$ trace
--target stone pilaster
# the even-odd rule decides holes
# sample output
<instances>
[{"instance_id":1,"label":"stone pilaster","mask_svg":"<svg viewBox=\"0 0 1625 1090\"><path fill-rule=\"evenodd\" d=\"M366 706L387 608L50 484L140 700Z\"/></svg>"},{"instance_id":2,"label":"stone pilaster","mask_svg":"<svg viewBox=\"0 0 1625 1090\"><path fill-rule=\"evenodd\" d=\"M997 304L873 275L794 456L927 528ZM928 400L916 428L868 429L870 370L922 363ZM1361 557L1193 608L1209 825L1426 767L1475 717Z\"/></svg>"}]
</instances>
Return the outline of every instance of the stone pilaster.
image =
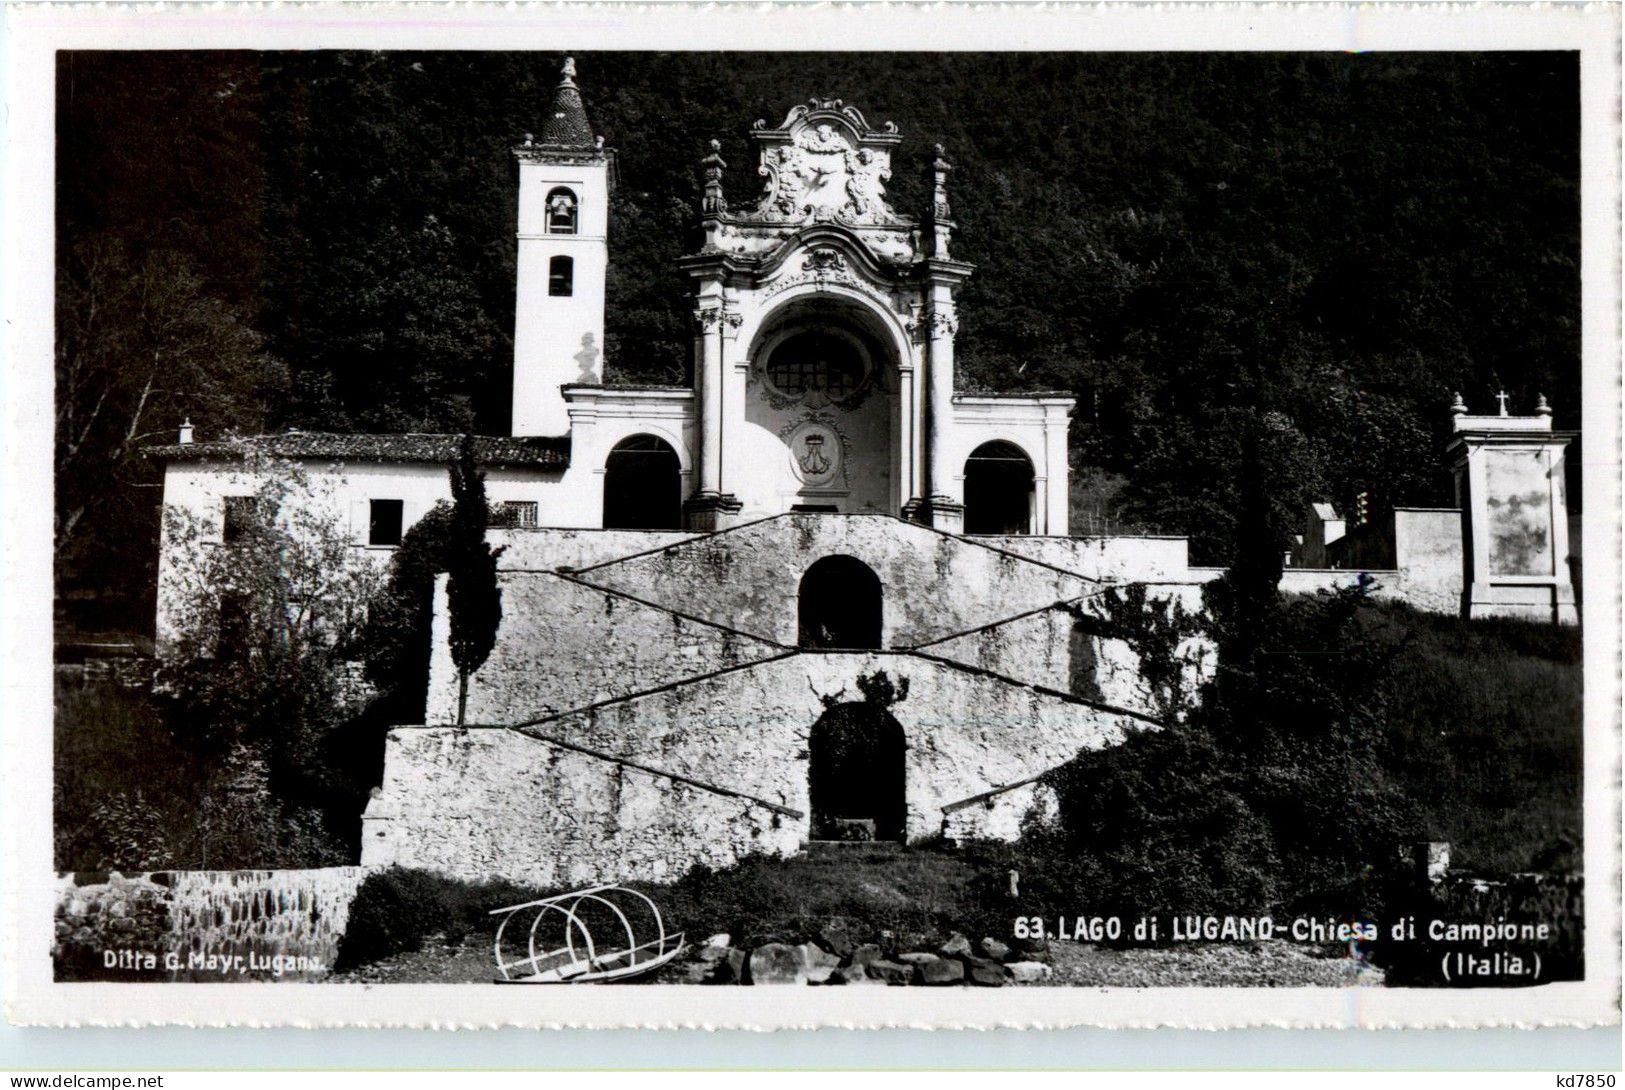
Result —
<instances>
[{"instance_id":1,"label":"stone pilaster","mask_svg":"<svg viewBox=\"0 0 1625 1090\"><path fill-rule=\"evenodd\" d=\"M929 318L928 389L929 477L927 506L930 524L937 528L957 533L963 530L963 505L956 499L952 481L954 469L950 441L953 423L954 338L957 329L957 319L953 311L950 290L946 285L938 285Z\"/></svg>"}]
</instances>

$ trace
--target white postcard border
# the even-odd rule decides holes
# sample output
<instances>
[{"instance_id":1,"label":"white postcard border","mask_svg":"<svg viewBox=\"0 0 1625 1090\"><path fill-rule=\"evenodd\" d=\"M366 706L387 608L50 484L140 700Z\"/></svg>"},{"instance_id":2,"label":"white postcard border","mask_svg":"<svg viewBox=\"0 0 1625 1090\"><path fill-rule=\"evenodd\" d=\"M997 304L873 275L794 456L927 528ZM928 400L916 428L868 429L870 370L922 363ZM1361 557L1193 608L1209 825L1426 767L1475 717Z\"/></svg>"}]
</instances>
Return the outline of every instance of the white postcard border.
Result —
<instances>
[{"instance_id":1,"label":"white postcard border","mask_svg":"<svg viewBox=\"0 0 1625 1090\"><path fill-rule=\"evenodd\" d=\"M0 571L0 796L5 836L0 864L8 1016L35 1025L436 1026L800 1027L1229 1026L1379 1027L1587 1025L1619 1021L1620 699L1620 460L1619 7L1598 5L881 5L842 7L790 5L412 5L9 7L5 12L5 160L4 363L0 373L0 522L7 536ZM1578 49L1582 56L1582 259L1586 736L1585 765L1586 981L1520 989L1021 988L999 989L496 988L476 985L66 984L51 980L51 558L54 50L87 48L702 49L851 49L856 41L873 50L1268 50Z\"/></svg>"}]
</instances>

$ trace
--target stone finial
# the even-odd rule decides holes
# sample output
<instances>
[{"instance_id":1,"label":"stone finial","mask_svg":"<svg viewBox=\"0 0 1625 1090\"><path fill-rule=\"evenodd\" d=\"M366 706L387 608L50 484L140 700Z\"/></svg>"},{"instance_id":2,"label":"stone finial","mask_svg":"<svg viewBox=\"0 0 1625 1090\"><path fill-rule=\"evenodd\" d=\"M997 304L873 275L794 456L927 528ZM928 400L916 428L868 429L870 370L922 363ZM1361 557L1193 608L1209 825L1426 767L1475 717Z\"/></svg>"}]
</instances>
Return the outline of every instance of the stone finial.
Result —
<instances>
[{"instance_id":1,"label":"stone finial","mask_svg":"<svg viewBox=\"0 0 1625 1090\"><path fill-rule=\"evenodd\" d=\"M702 199L702 214L719 214L726 211L727 206L722 184L723 171L727 164L720 155L721 145L720 140L712 139L709 143L709 154L703 159L701 164L704 170L704 179Z\"/></svg>"},{"instance_id":2,"label":"stone finial","mask_svg":"<svg viewBox=\"0 0 1625 1090\"><path fill-rule=\"evenodd\" d=\"M1553 411L1547 399L1544 394L1539 394L1537 404L1535 411L1536 415L1541 416L1548 417L1552 415Z\"/></svg>"},{"instance_id":3,"label":"stone finial","mask_svg":"<svg viewBox=\"0 0 1625 1090\"><path fill-rule=\"evenodd\" d=\"M530 132L525 132L523 135L523 144L528 147L534 145L534 135Z\"/></svg>"},{"instance_id":4,"label":"stone finial","mask_svg":"<svg viewBox=\"0 0 1625 1090\"><path fill-rule=\"evenodd\" d=\"M1454 416L1460 416L1464 415L1468 412L1468 408L1464 401L1462 394L1458 390L1454 395L1454 399L1449 408L1450 413Z\"/></svg>"},{"instance_id":5,"label":"stone finial","mask_svg":"<svg viewBox=\"0 0 1625 1090\"><path fill-rule=\"evenodd\" d=\"M574 80L576 75L576 69L573 56L566 56L561 69L559 86L563 87L567 86L571 87L575 86Z\"/></svg>"},{"instance_id":6,"label":"stone finial","mask_svg":"<svg viewBox=\"0 0 1625 1090\"><path fill-rule=\"evenodd\" d=\"M934 156L931 164L932 198L930 221L932 232L933 253L940 257L947 257L952 225L950 204L947 193L947 177L952 168L945 156L945 147L941 143L934 145Z\"/></svg>"},{"instance_id":7,"label":"stone finial","mask_svg":"<svg viewBox=\"0 0 1625 1090\"><path fill-rule=\"evenodd\" d=\"M184 444L190 444L194 442L194 427L188 416L184 421L179 430L179 443Z\"/></svg>"},{"instance_id":8,"label":"stone finial","mask_svg":"<svg viewBox=\"0 0 1625 1090\"><path fill-rule=\"evenodd\" d=\"M1509 416L1507 405L1509 396L1503 389L1495 396L1499 406L1498 416L1505 417Z\"/></svg>"}]
</instances>

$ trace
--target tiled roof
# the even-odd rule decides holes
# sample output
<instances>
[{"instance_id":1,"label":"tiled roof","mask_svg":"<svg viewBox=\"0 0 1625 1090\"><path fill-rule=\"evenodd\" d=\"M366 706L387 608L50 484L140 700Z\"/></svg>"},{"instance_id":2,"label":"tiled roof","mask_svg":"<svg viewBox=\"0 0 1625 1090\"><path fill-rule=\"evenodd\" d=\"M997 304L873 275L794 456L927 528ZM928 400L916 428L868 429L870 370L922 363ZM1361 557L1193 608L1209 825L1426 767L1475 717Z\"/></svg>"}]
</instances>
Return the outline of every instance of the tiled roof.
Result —
<instances>
[{"instance_id":1,"label":"tiled roof","mask_svg":"<svg viewBox=\"0 0 1625 1090\"><path fill-rule=\"evenodd\" d=\"M415 462L450 463L456 458L460 435L439 433L365 434L290 432L284 434L147 447L147 456L164 461L227 460L244 458L254 454L291 459L319 459L352 462ZM564 469L570 462L570 437L474 436L475 457L481 464Z\"/></svg>"},{"instance_id":2,"label":"tiled roof","mask_svg":"<svg viewBox=\"0 0 1625 1090\"><path fill-rule=\"evenodd\" d=\"M574 71L573 59L566 59L560 84L556 88L552 109L542 128L539 142L545 147L590 148L594 146L594 138L579 90L573 81Z\"/></svg>"}]
</instances>

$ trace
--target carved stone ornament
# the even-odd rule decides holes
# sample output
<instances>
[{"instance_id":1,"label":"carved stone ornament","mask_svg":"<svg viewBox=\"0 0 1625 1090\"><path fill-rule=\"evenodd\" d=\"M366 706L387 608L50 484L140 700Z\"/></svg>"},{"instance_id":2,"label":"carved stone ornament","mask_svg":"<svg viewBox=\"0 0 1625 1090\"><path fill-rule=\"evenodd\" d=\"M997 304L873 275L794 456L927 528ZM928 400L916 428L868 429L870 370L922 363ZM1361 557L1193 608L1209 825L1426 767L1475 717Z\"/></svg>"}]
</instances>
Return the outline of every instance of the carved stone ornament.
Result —
<instances>
[{"instance_id":1,"label":"carved stone ornament","mask_svg":"<svg viewBox=\"0 0 1625 1090\"><path fill-rule=\"evenodd\" d=\"M793 109L781 128L789 133L786 143L763 146L758 173L766 179L766 188L758 208L738 218L751 221L838 222L849 225L893 225L905 222L887 204L884 185L891 177L889 151L882 147L864 146L863 136L887 136L897 130L890 124L886 134L872 134L855 108L841 106L839 100L817 101ZM835 117L819 117L817 113L834 113ZM862 135L855 143L852 131Z\"/></svg>"},{"instance_id":2,"label":"carved stone ornament","mask_svg":"<svg viewBox=\"0 0 1625 1090\"><path fill-rule=\"evenodd\" d=\"M833 417L826 413L809 412L803 418L789 422L780 430L779 435L786 443L790 456L792 471L804 486L815 488L827 487L839 480L843 486L849 487L849 440L837 426Z\"/></svg>"},{"instance_id":3,"label":"carved stone ornament","mask_svg":"<svg viewBox=\"0 0 1625 1090\"><path fill-rule=\"evenodd\" d=\"M702 307L694 310L694 319L701 333L705 334L715 331L721 323L723 313L720 307Z\"/></svg>"},{"instance_id":4,"label":"carved stone ornament","mask_svg":"<svg viewBox=\"0 0 1625 1090\"><path fill-rule=\"evenodd\" d=\"M811 252L798 271L771 282L766 298L770 299L792 288L807 284L823 287L836 284L858 291L885 307L892 308L892 300L887 294L879 290L865 278L854 273L846 259L840 252L832 249L819 249Z\"/></svg>"},{"instance_id":5,"label":"carved stone ornament","mask_svg":"<svg viewBox=\"0 0 1625 1090\"><path fill-rule=\"evenodd\" d=\"M956 315L950 312L934 311L929 316L930 329L932 336L953 336L957 333L959 323Z\"/></svg>"}]
</instances>

